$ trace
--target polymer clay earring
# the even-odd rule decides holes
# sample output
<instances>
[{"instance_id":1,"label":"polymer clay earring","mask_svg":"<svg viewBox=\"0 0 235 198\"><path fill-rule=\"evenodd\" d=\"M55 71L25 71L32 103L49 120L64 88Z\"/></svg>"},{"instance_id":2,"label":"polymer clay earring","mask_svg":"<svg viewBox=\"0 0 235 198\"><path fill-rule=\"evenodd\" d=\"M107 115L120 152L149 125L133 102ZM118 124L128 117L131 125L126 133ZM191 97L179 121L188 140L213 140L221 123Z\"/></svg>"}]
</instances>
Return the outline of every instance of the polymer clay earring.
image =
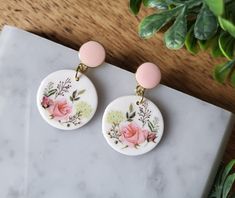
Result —
<instances>
[{"instance_id":1,"label":"polymer clay earring","mask_svg":"<svg viewBox=\"0 0 235 198\"><path fill-rule=\"evenodd\" d=\"M106 108L103 116L102 123L102 128L103 134L106 140L111 147L122 154L129 155L133 156L143 154L151 150L158 144L161 139L163 132L164 125L162 115L160 111L156 105L148 99L144 97L145 89L149 89L153 88L159 84L161 77L160 69L156 65L152 63L145 63L140 65L136 72L135 76L138 83L136 89L136 95L132 95L120 97L111 102Z\"/></svg>"},{"instance_id":2,"label":"polymer clay earring","mask_svg":"<svg viewBox=\"0 0 235 198\"><path fill-rule=\"evenodd\" d=\"M42 80L37 93L37 103L38 109L40 113L44 120L52 126L64 130L70 130L79 128L86 124L93 116L96 110L98 101L97 97L97 93L95 88L93 84L89 79L84 73L88 68L92 68L96 67L100 65L104 62L105 58L105 51L102 45L97 42L93 41L89 41L81 46L79 53L79 57L81 62L78 66L76 70L68 69L70 70L60 70L52 73Z\"/></svg>"}]
</instances>

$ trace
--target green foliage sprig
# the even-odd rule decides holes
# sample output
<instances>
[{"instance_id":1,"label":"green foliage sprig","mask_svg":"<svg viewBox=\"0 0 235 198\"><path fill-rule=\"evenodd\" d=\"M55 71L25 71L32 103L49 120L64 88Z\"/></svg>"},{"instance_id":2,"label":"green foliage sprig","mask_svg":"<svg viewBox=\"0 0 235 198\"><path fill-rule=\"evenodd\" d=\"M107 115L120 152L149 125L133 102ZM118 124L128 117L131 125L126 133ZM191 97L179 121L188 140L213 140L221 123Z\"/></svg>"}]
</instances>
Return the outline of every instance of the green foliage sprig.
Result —
<instances>
[{"instance_id":1,"label":"green foliage sprig","mask_svg":"<svg viewBox=\"0 0 235 198\"><path fill-rule=\"evenodd\" d=\"M167 24L169 24L168 29L164 34L164 42L167 48L174 50L181 49L184 45L191 54L196 54L201 50L205 50L210 49L211 57L225 57L229 60L222 64L216 65L212 75L218 82L223 83L228 79L230 79L231 84L235 86L235 10L235 0L130 0L130 9L134 15L138 14L142 4L146 7L156 8L154 13L144 18L139 25L139 37L146 39L151 37Z\"/></svg>"},{"instance_id":2,"label":"green foliage sprig","mask_svg":"<svg viewBox=\"0 0 235 198\"><path fill-rule=\"evenodd\" d=\"M234 168L235 164L235 160L233 160L229 162L226 167L221 167L221 168L218 172L212 189L210 194L209 194L208 198L235 198L235 194L233 194L230 192L235 180L235 173L231 171Z\"/></svg>"}]
</instances>

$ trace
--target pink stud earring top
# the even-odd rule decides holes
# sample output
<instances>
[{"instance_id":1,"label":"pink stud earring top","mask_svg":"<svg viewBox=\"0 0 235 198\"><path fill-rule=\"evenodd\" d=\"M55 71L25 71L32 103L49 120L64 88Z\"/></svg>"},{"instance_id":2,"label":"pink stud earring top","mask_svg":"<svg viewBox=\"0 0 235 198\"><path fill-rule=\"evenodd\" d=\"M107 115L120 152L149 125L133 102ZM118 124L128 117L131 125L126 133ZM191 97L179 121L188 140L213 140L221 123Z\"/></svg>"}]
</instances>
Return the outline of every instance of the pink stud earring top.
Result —
<instances>
[{"instance_id":1,"label":"pink stud earring top","mask_svg":"<svg viewBox=\"0 0 235 198\"><path fill-rule=\"evenodd\" d=\"M105 58L105 50L103 46L99 43L95 41L89 41L81 46L79 52L79 57L82 63L89 67L96 67L100 65L104 62Z\"/></svg>"},{"instance_id":2,"label":"pink stud earring top","mask_svg":"<svg viewBox=\"0 0 235 198\"><path fill-rule=\"evenodd\" d=\"M142 63L144 64L140 65L136 72L136 79L139 85L146 89L150 89L153 88L159 84L161 79L161 73L159 67L152 63L148 62L146 63Z\"/></svg>"}]
</instances>

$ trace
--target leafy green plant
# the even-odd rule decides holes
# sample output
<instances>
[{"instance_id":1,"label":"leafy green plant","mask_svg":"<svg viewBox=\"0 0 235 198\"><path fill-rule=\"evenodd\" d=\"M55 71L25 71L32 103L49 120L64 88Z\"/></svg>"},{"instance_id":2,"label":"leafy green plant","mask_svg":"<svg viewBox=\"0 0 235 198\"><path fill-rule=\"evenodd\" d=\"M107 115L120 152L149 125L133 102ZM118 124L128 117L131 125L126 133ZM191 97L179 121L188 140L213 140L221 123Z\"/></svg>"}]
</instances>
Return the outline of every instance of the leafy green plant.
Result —
<instances>
[{"instance_id":1,"label":"leafy green plant","mask_svg":"<svg viewBox=\"0 0 235 198\"><path fill-rule=\"evenodd\" d=\"M209 198L234 198L235 196L235 194L233 194L230 192L235 180L235 173L231 173L233 168L235 164L235 160L233 160L229 162L226 167L221 167L221 168L218 172L211 192L208 197Z\"/></svg>"},{"instance_id":2,"label":"leafy green plant","mask_svg":"<svg viewBox=\"0 0 235 198\"><path fill-rule=\"evenodd\" d=\"M167 48L174 50L181 49L184 45L190 53L195 55L201 50L210 50L212 57L225 57L229 60L222 64L216 65L212 75L218 82L223 83L228 79L230 79L231 84L235 86L235 24L235 0L130 0L130 9L134 15L138 15L142 4L146 7L155 9L154 13L146 17L140 22L138 31L140 37L146 39L151 37L165 26L169 27L164 34L164 42Z\"/></svg>"}]
</instances>

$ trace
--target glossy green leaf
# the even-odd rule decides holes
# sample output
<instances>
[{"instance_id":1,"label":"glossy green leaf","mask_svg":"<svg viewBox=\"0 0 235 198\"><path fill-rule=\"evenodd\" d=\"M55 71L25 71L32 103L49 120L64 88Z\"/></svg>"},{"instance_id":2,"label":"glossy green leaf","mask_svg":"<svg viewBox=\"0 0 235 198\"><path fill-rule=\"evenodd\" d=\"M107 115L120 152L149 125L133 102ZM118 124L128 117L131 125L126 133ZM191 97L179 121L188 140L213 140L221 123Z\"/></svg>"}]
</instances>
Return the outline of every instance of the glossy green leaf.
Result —
<instances>
[{"instance_id":1,"label":"glossy green leaf","mask_svg":"<svg viewBox=\"0 0 235 198\"><path fill-rule=\"evenodd\" d=\"M226 58L230 60L233 59L234 54L234 50L235 38L234 38L229 34L226 32L222 32L219 37L219 45L220 49Z\"/></svg>"},{"instance_id":2,"label":"glossy green leaf","mask_svg":"<svg viewBox=\"0 0 235 198\"><path fill-rule=\"evenodd\" d=\"M229 32L230 35L234 37L235 37L235 25L230 21L221 17L218 18L221 28L222 27L225 31Z\"/></svg>"},{"instance_id":3,"label":"glossy green leaf","mask_svg":"<svg viewBox=\"0 0 235 198\"><path fill-rule=\"evenodd\" d=\"M218 38L219 40L219 35L215 35L212 39L210 46L211 46L211 53L212 57L215 57L213 58L223 56L223 54L221 50L220 51L219 43Z\"/></svg>"},{"instance_id":4,"label":"glossy green leaf","mask_svg":"<svg viewBox=\"0 0 235 198\"><path fill-rule=\"evenodd\" d=\"M235 63L234 59L233 61L229 61L225 63L220 64L216 66L213 72L213 76L215 80L216 80L220 83L224 83L225 81L228 77L230 73L231 72L234 65L234 61Z\"/></svg>"},{"instance_id":5,"label":"glossy green leaf","mask_svg":"<svg viewBox=\"0 0 235 198\"><path fill-rule=\"evenodd\" d=\"M235 70L234 70L231 75L231 76L230 80L232 85L235 86Z\"/></svg>"},{"instance_id":6,"label":"glossy green leaf","mask_svg":"<svg viewBox=\"0 0 235 198\"><path fill-rule=\"evenodd\" d=\"M185 44L186 48L190 53L195 55L196 54L198 53L199 49L198 45L197 44L197 40L194 36L193 29L194 31L194 25L192 25L189 30L186 36Z\"/></svg>"},{"instance_id":7,"label":"glossy green leaf","mask_svg":"<svg viewBox=\"0 0 235 198\"><path fill-rule=\"evenodd\" d=\"M149 7L155 7L159 9L167 9L168 7L168 2L167 4L166 0L143 0L143 2L144 6Z\"/></svg>"},{"instance_id":8,"label":"glossy green leaf","mask_svg":"<svg viewBox=\"0 0 235 198\"><path fill-rule=\"evenodd\" d=\"M214 36L217 31L218 25L217 20L214 14L209 10L208 6L204 4L200 12L197 17L194 29L194 34L197 39L202 40L207 40Z\"/></svg>"},{"instance_id":9,"label":"glossy green leaf","mask_svg":"<svg viewBox=\"0 0 235 198\"><path fill-rule=\"evenodd\" d=\"M141 6L142 0L130 0L129 5L131 12L135 15L137 15L139 12Z\"/></svg>"},{"instance_id":10,"label":"glossy green leaf","mask_svg":"<svg viewBox=\"0 0 235 198\"><path fill-rule=\"evenodd\" d=\"M165 25L171 20L172 20L181 8L181 6L180 6L173 9L165 11L158 13L153 14L146 17L142 20L139 26L139 33L140 37L145 38L149 38L155 34L157 32Z\"/></svg>"},{"instance_id":11,"label":"glossy green leaf","mask_svg":"<svg viewBox=\"0 0 235 198\"><path fill-rule=\"evenodd\" d=\"M213 13L217 16L219 16L223 14L224 10L224 0L204 0L205 2Z\"/></svg>"},{"instance_id":12,"label":"glossy green leaf","mask_svg":"<svg viewBox=\"0 0 235 198\"><path fill-rule=\"evenodd\" d=\"M222 189L223 185L221 184L222 176L224 171L224 167L222 166L221 165L220 169L216 175L216 177L214 183L213 188L211 192L209 197L212 198L214 198L221 197L223 188Z\"/></svg>"},{"instance_id":13,"label":"glossy green leaf","mask_svg":"<svg viewBox=\"0 0 235 198\"><path fill-rule=\"evenodd\" d=\"M196 6L198 6L204 1L200 0L167 0L165 1L169 4L172 4L176 6L183 5L187 6L188 9L192 8Z\"/></svg>"},{"instance_id":14,"label":"glossy green leaf","mask_svg":"<svg viewBox=\"0 0 235 198\"><path fill-rule=\"evenodd\" d=\"M198 43L200 47L200 49L204 51L208 49L209 45L209 44L208 40L198 40Z\"/></svg>"},{"instance_id":15,"label":"glossy green leaf","mask_svg":"<svg viewBox=\"0 0 235 198\"><path fill-rule=\"evenodd\" d=\"M234 24L235 22L235 11L234 13L235 7L235 2L234 0L230 0L232 1L226 3L225 1L225 11L223 15L223 19L224 18L228 20Z\"/></svg>"},{"instance_id":16,"label":"glossy green leaf","mask_svg":"<svg viewBox=\"0 0 235 198\"><path fill-rule=\"evenodd\" d=\"M167 31L164 35L164 41L167 48L176 50L177 49L181 49L179 48L183 47L186 37L187 32L187 28L186 11L186 7L184 6L181 11L179 15L177 17L174 23Z\"/></svg>"},{"instance_id":17,"label":"glossy green leaf","mask_svg":"<svg viewBox=\"0 0 235 198\"><path fill-rule=\"evenodd\" d=\"M222 198L228 198L228 195L235 180L235 173L234 173L230 175L226 178L226 179L224 183L223 189Z\"/></svg>"},{"instance_id":18,"label":"glossy green leaf","mask_svg":"<svg viewBox=\"0 0 235 198\"><path fill-rule=\"evenodd\" d=\"M226 178L229 174L232 169L235 165L235 160L231 160L227 165L224 170L223 172L222 181L220 182L224 183L226 179ZM235 63L235 60L234 60L231 62Z\"/></svg>"}]
</instances>

